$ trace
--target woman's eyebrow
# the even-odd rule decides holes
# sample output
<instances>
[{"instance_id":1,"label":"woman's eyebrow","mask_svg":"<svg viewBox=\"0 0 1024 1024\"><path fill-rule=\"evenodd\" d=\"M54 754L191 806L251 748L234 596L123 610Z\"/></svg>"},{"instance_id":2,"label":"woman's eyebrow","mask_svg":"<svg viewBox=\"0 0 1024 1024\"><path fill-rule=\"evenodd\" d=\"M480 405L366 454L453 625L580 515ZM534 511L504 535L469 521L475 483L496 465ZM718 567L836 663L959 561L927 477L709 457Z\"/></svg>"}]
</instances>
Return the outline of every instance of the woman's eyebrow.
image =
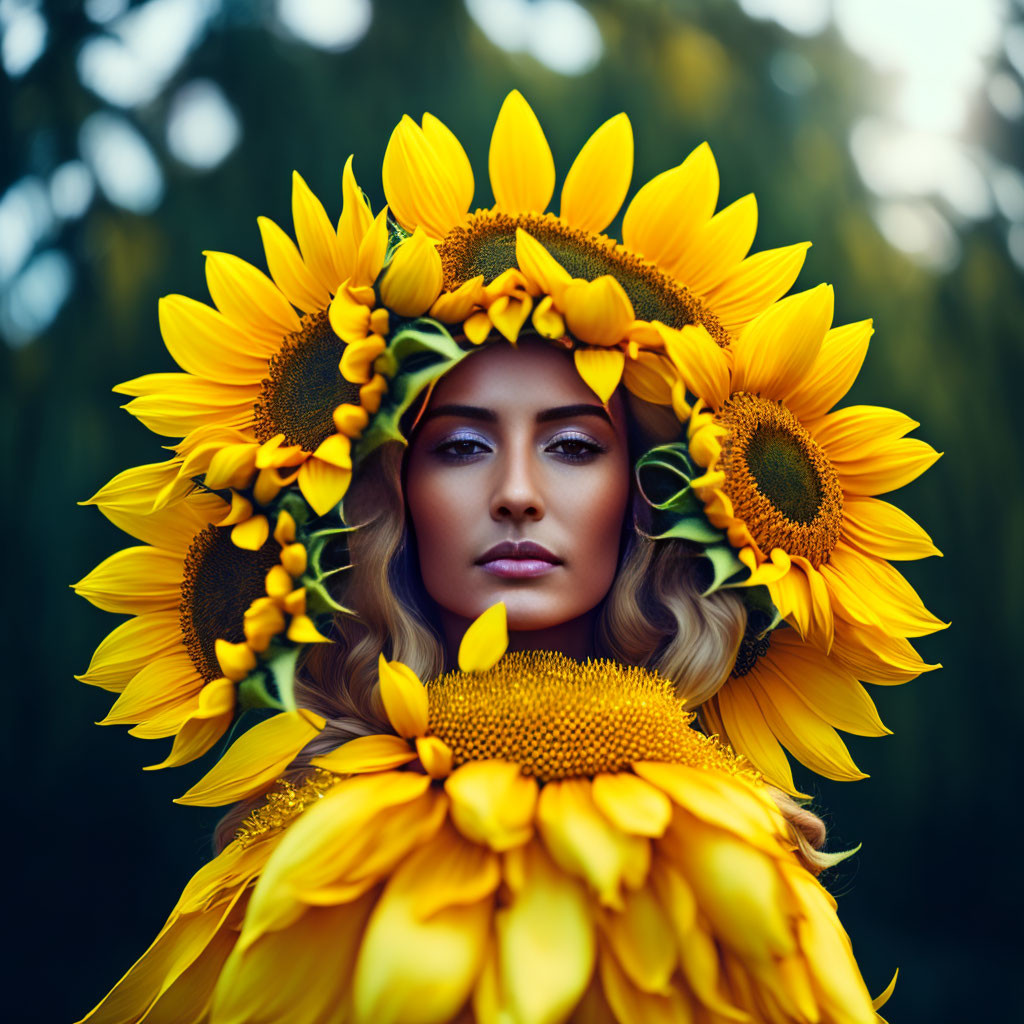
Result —
<instances>
[{"instance_id":1,"label":"woman's eyebrow","mask_svg":"<svg viewBox=\"0 0 1024 1024\"><path fill-rule=\"evenodd\" d=\"M605 420L610 424L611 419L606 409L600 405L581 403L548 409L538 413L536 418L538 423L575 418L581 416L596 416Z\"/></svg>"},{"instance_id":2,"label":"woman's eyebrow","mask_svg":"<svg viewBox=\"0 0 1024 1024\"><path fill-rule=\"evenodd\" d=\"M450 416L490 423L498 420L497 414L494 410L470 405L454 404L445 404L428 409L420 422L444 416Z\"/></svg>"}]
</instances>

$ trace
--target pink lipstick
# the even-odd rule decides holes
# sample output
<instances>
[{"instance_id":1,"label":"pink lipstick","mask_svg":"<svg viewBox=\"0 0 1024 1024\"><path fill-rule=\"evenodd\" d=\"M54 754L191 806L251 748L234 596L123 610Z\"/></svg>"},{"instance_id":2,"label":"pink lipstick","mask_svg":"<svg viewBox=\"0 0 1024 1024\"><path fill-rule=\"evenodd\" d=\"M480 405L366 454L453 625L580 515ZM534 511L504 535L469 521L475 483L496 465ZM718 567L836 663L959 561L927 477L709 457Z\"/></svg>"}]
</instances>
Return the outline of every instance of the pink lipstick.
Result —
<instances>
[{"instance_id":1,"label":"pink lipstick","mask_svg":"<svg viewBox=\"0 0 1024 1024\"><path fill-rule=\"evenodd\" d=\"M516 579L534 578L547 574L563 562L542 546L532 541L504 541L492 547L475 562L490 573L503 578Z\"/></svg>"}]
</instances>

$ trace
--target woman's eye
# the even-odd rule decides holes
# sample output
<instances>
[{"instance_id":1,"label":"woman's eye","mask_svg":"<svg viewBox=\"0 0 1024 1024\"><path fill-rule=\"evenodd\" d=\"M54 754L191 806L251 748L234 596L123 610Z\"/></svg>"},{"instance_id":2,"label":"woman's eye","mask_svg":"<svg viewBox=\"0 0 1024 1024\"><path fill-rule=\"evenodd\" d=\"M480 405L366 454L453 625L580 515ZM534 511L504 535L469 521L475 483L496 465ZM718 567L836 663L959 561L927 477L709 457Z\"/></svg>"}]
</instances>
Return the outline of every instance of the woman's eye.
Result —
<instances>
[{"instance_id":1,"label":"woman's eye","mask_svg":"<svg viewBox=\"0 0 1024 1024\"><path fill-rule=\"evenodd\" d=\"M435 449L435 453L448 460L455 461L466 459L485 453L490 450L484 442L475 438L454 438L441 442Z\"/></svg>"},{"instance_id":2,"label":"woman's eye","mask_svg":"<svg viewBox=\"0 0 1024 1024\"><path fill-rule=\"evenodd\" d=\"M571 436L554 439L548 446L547 450L561 456L568 461L580 462L588 460L599 454L605 452L606 448L590 438Z\"/></svg>"}]
</instances>

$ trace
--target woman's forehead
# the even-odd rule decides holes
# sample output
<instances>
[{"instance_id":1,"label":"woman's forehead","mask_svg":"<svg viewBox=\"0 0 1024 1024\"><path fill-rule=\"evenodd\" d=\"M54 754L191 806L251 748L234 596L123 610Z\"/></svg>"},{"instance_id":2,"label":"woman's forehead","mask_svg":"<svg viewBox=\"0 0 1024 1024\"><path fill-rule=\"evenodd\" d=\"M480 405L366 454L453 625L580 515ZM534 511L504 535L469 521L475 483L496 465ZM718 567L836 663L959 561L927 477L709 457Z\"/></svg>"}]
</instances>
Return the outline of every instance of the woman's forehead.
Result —
<instances>
[{"instance_id":1,"label":"woman's forehead","mask_svg":"<svg viewBox=\"0 0 1024 1024\"><path fill-rule=\"evenodd\" d=\"M513 404L518 408L528 407L537 409L576 404L601 404L594 393L577 373L571 354L547 342L526 340L515 345L503 342L495 343L471 353L437 383L429 400L432 406L451 403L481 406L498 410Z\"/></svg>"}]
</instances>

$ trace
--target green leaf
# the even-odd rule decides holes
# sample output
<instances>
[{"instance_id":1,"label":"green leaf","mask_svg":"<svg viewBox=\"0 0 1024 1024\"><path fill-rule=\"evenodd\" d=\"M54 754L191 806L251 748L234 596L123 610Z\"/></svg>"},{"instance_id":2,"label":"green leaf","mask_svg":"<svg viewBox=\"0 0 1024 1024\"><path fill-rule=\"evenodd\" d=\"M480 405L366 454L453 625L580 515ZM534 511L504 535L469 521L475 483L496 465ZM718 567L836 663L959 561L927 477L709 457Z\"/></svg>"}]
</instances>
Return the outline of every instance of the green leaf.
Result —
<instances>
[{"instance_id":1,"label":"green leaf","mask_svg":"<svg viewBox=\"0 0 1024 1024\"><path fill-rule=\"evenodd\" d=\"M729 545L717 544L705 548L703 554L712 565L713 575L712 583L703 592L704 596L714 593L727 581L740 572L750 573L736 555L735 550Z\"/></svg>"},{"instance_id":2,"label":"green leaf","mask_svg":"<svg viewBox=\"0 0 1024 1024\"><path fill-rule=\"evenodd\" d=\"M669 528L654 536L655 540L668 539L687 540L702 544L720 544L724 536L723 532L713 527L704 517L691 516L674 518Z\"/></svg>"}]
</instances>

